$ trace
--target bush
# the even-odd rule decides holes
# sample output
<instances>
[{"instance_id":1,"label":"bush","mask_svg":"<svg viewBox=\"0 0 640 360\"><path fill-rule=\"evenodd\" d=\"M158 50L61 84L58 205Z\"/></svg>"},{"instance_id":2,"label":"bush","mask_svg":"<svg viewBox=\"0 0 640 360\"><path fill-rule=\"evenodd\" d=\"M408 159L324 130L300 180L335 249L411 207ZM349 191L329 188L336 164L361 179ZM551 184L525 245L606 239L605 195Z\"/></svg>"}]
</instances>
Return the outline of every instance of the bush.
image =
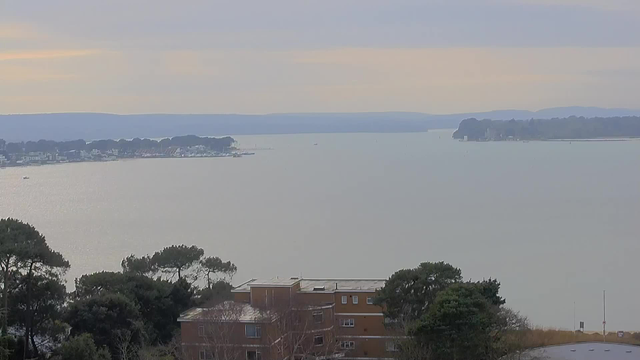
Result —
<instances>
[{"instance_id":1,"label":"bush","mask_svg":"<svg viewBox=\"0 0 640 360\"><path fill-rule=\"evenodd\" d=\"M72 338L68 341L62 344L58 351L59 355L58 359L63 360L110 360L111 356L106 348L98 350L91 335L85 333Z\"/></svg>"}]
</instances>

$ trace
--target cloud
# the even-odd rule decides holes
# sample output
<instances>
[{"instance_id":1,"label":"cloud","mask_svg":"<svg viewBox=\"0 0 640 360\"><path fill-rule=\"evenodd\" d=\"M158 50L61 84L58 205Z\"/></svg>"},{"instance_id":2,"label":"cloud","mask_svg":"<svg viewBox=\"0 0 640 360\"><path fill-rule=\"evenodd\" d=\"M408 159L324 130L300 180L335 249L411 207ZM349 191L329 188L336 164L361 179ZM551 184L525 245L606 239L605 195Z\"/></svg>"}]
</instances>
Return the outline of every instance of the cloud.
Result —
<instances>
[{"instance_id":1,"label":"cloud","mask_svg":"<svg viewBox=\"0 0 640 360\"><path fill-rule=\"evenodd\" d=\"M640 2L636 0L518 0L522 3L526 4L549 5L571 6L588 7L607 10L626 11L636 11L640 10Z\"/></svg>"},{"instance_id":2,"label":"cloud","mask_svg":"<svg viewBox=\"0 0 640 360\"><path fill-rule=\"evenodd\" d=\"M101 50L85 49L79 50L45 50L23 51L10 51L0 52L0 61L17 60L27 60L50 59L61 58L80 57L94 55L105 52Z\"/></svg>"},{"instance_id":3,"label":"cloud","mask_svg":"<svg viewBox=\"0 0 640 360\"><path fill-rule=\"evenodd\" d=\"M218 72L216 61L218 60L219 56L213 56L207 52L189 51L171 51L163 54L165 68L170 74L188 76L215 76Z\"/></svg>"},{"instance_id":4,"label":"cloud","mask_svg":"<svg viewBox=\"0 0 640 360\"><path fill-rule=\"evenodd\" d=\"M45 35L36 30L36 28L30 25L21 23L6 23L4 24L0 24L0 39L11 40L39 39L45 38Z\"/></svg>"},{"instance_id":5,"label":"cloud","mask_svg":"<svg viewBox=\"0 0 640 360\"><path fill-rule=\"evenodd\" d=\"M12 87L0 87L0 107L5 112L99 111L123 113L164 112L173 113L206 113L217 112L250 113L325 111L376 111L399 110L444 113L512 108L534 109L567 105L584 105L640 108L636 94L640 91L637 77L620 74L638 74L640 66L634 59L640 58L640 48L434 48L412 49L337 48L321 50L266 51L262 50L148 51L108 52L99 56L64 57L64 61L46 61L44 68L41 61L18 60L0 63L0 78L11 79Z\"/></svg>"},{"instance_id":6,"label":"cloud","mask_svg":"<svg viewBox=\"0 0 640 360\"><path fill-rule=\"evenodd\" d=\"M184 50L194 51L236 48L253 49L326 49L338 47L416 47L537 47L570 46L596 47L611 46L640 46L640 11L640 0L393 0L305 1L287 0L253 1L250 6L241 1L197 0L182 2L167 0L141 0L137 1L115 0L97 3L81 0L38 2L38 11L34 11L34 1L15 2L6 12L8 16L26 23L36 24L56 41L63 38L83 47L104 47L123 50L136 48L155 51Z\"/></svg>"}]
</instances>

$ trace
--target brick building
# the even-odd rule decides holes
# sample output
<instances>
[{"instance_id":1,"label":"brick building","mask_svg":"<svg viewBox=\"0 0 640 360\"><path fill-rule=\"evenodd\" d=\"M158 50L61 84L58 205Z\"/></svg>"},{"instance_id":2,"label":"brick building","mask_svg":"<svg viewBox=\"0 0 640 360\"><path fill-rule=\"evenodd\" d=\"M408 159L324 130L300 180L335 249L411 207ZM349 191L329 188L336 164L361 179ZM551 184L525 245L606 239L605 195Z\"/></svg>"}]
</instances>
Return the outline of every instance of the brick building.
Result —
<instances>
[{"instance_id":1,"label":"brick building","mask_svg":"<svg viewBox=\"0 0 640 360\"><path fill-rule=\"evenodd\" d=\"M350 359L372 359L391 358L395 349L396 338L387 330L381 308L372 303L377 291L384 286L384 280L360 279L291 279L251 280L232 290L234 299L210 308L195 308L184 312L178 320L181 324L182 344L187 360L215 359L220 360L274 360L311 358L320 359L339 358Z\"/></svg>"}]
</instances>

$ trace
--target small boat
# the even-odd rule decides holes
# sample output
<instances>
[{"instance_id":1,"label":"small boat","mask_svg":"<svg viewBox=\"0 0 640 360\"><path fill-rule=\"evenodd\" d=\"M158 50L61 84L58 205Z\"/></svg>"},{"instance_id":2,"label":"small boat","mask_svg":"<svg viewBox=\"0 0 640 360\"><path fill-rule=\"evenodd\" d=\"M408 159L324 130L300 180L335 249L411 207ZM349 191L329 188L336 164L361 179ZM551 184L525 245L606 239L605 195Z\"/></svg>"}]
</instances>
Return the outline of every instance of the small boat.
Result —
<instances>
[{"instance_id":1,"label":"small boat","mask_svg":"<svg viewBox=\"0 0 640 360\"><path fill-rule=\"evenodd\" d=\"M592 352L594 351L594 348L590 348L589 351Z\"/></svg>"},{"instance_id":2,"label":"small boat","mask_svg":"<svg viewBox=\"0 0 640 360\"><path fill-rule=\"evenodd\" d=\"M315 146L316 146L319 144L317 143L312 144Z\"/></svg>"},{"instance_id":3,"label":"small boat","mask_svg":"<svg viewBox=\"0 0 640 360\"><path fill-rule=\"evenodd\" d=\"M24 180L26 180L31 179L27 176L23 176L22 179Z\"/></svg>"}]
</instances>

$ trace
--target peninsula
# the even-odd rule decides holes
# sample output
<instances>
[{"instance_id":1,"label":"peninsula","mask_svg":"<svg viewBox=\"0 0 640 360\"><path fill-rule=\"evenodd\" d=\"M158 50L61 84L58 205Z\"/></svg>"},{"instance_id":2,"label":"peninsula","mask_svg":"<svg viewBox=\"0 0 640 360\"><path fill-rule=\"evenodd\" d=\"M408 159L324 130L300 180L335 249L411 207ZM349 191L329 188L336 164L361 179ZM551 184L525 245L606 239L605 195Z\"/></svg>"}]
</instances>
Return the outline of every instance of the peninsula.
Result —
<instances>
[{"instance_id":1,"label":"peninsula","mask_svg":"<svg viewBox=\"0 0 640 360\"><path fill-rule=\"evenodd\" d=\"M135 138L131 140L99 140L88 142L84 140L60 141L45 140L21 142L6 142L0 138L0 166L20 166L93 161L111 161L123 158L158 158L171 157L175 158L194 157L237 157L254 153L239 152L234 146L235 140L230 137L215 138L211 137L201 137L193 135L188 135L156 140Z\"/></svg>"},{"instance_id":2,"label":"peninsula","mask_svg":"<svg viewBox=\"0 0 640 360\"><path fill-rule=\"evenodd\" d=\"M478 120L474 118L466 119L461 122L458 128L453 134L454 139L473 141L498 141L521 140L563 140L633 138L640 137L640 116L629 116L625 117L597 117L593 118L573 117L550 119L513 120L506 121L498 120Z\"/></svg>"}]
</instances>

